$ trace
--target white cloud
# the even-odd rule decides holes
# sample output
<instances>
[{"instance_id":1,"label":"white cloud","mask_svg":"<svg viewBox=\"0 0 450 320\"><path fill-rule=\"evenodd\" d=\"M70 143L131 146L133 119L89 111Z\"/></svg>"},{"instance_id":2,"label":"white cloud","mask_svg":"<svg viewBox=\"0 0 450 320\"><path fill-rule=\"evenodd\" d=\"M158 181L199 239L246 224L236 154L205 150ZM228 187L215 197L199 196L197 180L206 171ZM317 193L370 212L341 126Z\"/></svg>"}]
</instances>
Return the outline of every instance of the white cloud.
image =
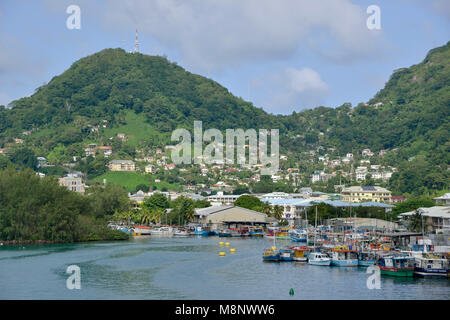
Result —
<instances>
[{"instance_id":1,"label":"white cloud","mask_svg":"<svg viewBox=\"0 0 450 320\"><path fill-rule=\"evenodd\" d=\"M313 108L323 103L330 92L330 86L323 80L318 72L310 68L305 67L299 69L291 68L287 68L282 71L272 75L266 76L264 81L258 81L256 78L253 82L254 84L267 92L267 96L258 102L268 111L274 113L279 113L283 114L290 113L295 110L298 111L307 108Z\"/></svg>"},{"instance_id":2,"label":"white cloud","mask_svg":"<svg viewBox=\"0 0 450 320\"><path fill-rule=\"evenodd\" d=\"M133 0L111 0L103 11L103 23L109 29L119 30L139 28L140 32L151 35L161 44L179 50L185 66L206 70L217 69L257 60L261 61L279 59L291 56L310 46L325 58L351 61L373 55L380 41L380 32L374 32L367 29L365 8L352 4L350 0L324 0L318 1L296 0L217 0L213 1L197 0L155 0L151 1ZM323 42L317 39L318 34L322 35Z\"/></svg>"},{"instance_id":3,"label":"white cloud","mask_svg":"<svg viewBox=\"0 0 450 320\"><path fill-rule=\"evenodd\" d=\"M450 1L446 0L432 0L432 7L435 11L437 13L450 20Z\"/></svg>"}]
</instances>

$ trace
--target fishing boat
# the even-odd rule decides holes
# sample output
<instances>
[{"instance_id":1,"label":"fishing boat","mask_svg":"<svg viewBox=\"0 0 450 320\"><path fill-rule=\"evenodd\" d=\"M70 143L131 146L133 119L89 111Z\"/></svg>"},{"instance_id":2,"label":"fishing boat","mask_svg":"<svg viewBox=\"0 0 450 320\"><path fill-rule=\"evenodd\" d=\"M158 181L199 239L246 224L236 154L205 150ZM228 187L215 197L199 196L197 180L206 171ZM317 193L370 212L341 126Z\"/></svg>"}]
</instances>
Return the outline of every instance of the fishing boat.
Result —
<instances>
[{"instance_id":1,"label":"fishing boat","mask_svg":"<svg viewBox=\"0 0 450 320\"><path fill-rule=\"evenodd\" d=\"M249 235L248 229L246 228L230 228L228 229L231 235L231 237L245 237Z\"/></svg>"},{"instance_id":2,"label":"fishing boat","mask_svg":"<svg viewBox=\"0 0 450 320\"><path fill-rule=\"evenodd\" d=\"M325 266L330 266L331 262L330 258L327 254L316 251L316 233L314 233L314 245L313 252L311 252L308 256L308 263L312 265ZM315 229L317 226L317 207L316 205L315 214Z\"/></svg>"},{"instance_id":3,"label":"fishing boat","mask_svg":"<svg viewBox=\"0 0 450 320\"><path fill-rule=\"evenodd\" d=\"M371 266L376 264L376 255L374 252L370 251L360 251L358 254L358 266L362 267L366 267Z\"/></svg>"},{"instance_id":4,"label":"fishing boat","mask_svg":"<svg viewBox=\"0 0 450 320\"><path fill-rule=\"evenodd\" d=\"M436 254L430 253L423 253L415 257L415 263L414 276L418 277L427 278L447 278L449 275L449 263L447 259L442 258Z\"/></svg>"},{"instance_id":5,"label":"fishing boat","mask_svg":"<svg viewBox=\"0 0 450 320\"><path fill-rule=\"evenodd\" d=\"M263 255L263 261L276 261L276 262L280 261L280 253L273 249L265 249Z\"/></svg>"},{"instance_id":6,"label":"fishing boat","mask_svg":"<svg viewBox=\"0 0 450 320\"><path fill-rule=\"evenodd\" d=\"M320 266L330 266L331 262L331 259L326 254L318 252L313 252L308 255L308 264Z\"/></svg>"},{"instance_id":7,"label":"fishing boat","mask_svg":"<svg viewBox=\"0 0 450 320\"><path fill-rule=\"evenodd\" d=\"M333 266L344 267L357 267L358 265L358 255L356 250L352 250L350 249L346 246L337 246L332 249L331 265Z\"/></svg>"},{"instance_id":8,"label":"fishing boat","mask_svg":"<svg viewBox=\"0 0 450 320\"><path fill-rule=\"evenodd\" d=\"M295 242L302 242L306 243L307 241L307 232L303 230L300 230L294 229L288 234L290 235L290 239Z\"/></svg>"},{"instance_id":9,"label":"fishing boat","mask_svg":"<svg viewBox=\"0 0 450 320\"><path fill-rule=\"evenodd\" d=\"M173 234L173 228L171 227L158 227L160 228L151 229L150 232L151 235L156 235L169 236Z\"/></svg>"},{"instance_id":10,"label":"fishing boat","mask_svg":"<svg viewBox=\"0 0 450 320\"><path fill-rule=\"evenodd\" d=\"M296 261L303 262L307 262L308 258L307 258L309 250L309 248L305 246L292 246L291 249L293 253L293 260Z\"/></svg>"},{"instance_id":11,"label":"fishing boat","mask_svg":"<svg viewBox=\"0 0 450 320\"><path fill-rule=\"evenodd\" d=\"M288 248L281 248L279 251L280 261L293 261L293 257L294 253L293 253L292 249Z\"/></svg>"},{"instance_id":12,"label":"fishing boat","mask_svg":"<svg viewBox=\"0 0 450 320\"><path fill-rule=\"evenodd\" d=\"M401 277L413 277L414 271L414 258L409 256L404 256L386 255L388 256L383 256L378 259L377 265L380 269L381 276L382 275Z\"/></svg>"},{"instance_id":13,"label":"fishing boat","mask_svg":"<svg viewBox=\"0 0 450 320\"><path fill-rule=\"evenodd\" d=\"M150 235L151 233L151 228L148 226L140 225L136 225L138 226L134 226L133 230L133 234L136 235Z\"/></svg>"},{"instance_id":14,"label":"fishing boat","mask_svg":"<svg viewBox=\"0 0 450 320\"><path fill-rule=\"evenodd\" d=\"M184 229L177 229L173 232L173 236L180 237L186 237L190 236L190 235L189 231L188 231Z\"/></svg>"},{"instance_id":15,"label":"fishing boat","mask_svg":"<svg viewBox=\"0 0 450 320\"><path fill-rule=\"evenodd\" d=\"M268 228L268 231L264 234L264 238L265 237L269 239L275 239L275 229L271 228Z\"/></svg>"},{"instance_id":16,"label":"fishing boat","mask_svg":"<svg viewBox=\"0 0 450 320\"><path fill-rule=\"evenodd\" d=\"M249 236L252 237L263 237L264 235L264 231L262 227L251 227L249 230Z\"/></svg>"},{"instance_id":17,"label":"fishing boat","mask_svg":"<svg viewBox=\"0 0 450 320\"><path fill-rule=\"evenodd\" d=\"M232 235L230 231L228 230L230 229L222 229L218 232L218 236L221 237L231 237Z\"/></svg>"},{"instance_id":18,"label":"fishing boat","mask_svg":"<svg viewBox=\"0 0 450 320\"><path fill-rule=\"evenodd\" d=\"M194 227L196 228L195 229L194 234L198 236L208 236L209 230L206 230L208 229L203 227L199 225Z\"/></svg>"},{"instance_id":19,"label":"fishing boat","mask_svg":"<svg viewBox=\"0 0 450 320\"><path fill-rule=\"evenodd\" d=\"M274 232L275 234L275 238L278 240L288 240L290 239L289 230L288 228L283 228Z\"/></svg>"}]
</instances>

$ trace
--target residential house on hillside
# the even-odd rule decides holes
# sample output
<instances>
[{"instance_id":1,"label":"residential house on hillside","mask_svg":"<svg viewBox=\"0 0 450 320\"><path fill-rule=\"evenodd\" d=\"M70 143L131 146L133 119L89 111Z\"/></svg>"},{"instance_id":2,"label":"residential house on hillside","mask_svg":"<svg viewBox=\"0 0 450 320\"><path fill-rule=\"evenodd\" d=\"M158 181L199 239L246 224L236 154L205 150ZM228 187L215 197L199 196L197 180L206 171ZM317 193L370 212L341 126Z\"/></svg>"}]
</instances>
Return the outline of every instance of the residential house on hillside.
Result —
<instances>
[{"instance_id":1,"label":"residential house on hillside","mask_svg":"<svg viewBox=\"0 0 450 320\"><path fill-rule=\"evenodd\" d=\"M417 211L425 218L424 225L427 232L432 232L448 234L450 233L450 207L446 206L433 206L435 207L423 208L418 208ZM416 210L400 214L398 215L408 219L415 214Z\"/></svg>"},{"instance_id":2,"label":"residential house on hillside","mask_svg":"<svg viewBox=\"0 0 450 320\"><path fill-rule=\"evenodd\" d=\"M112 171L117 171L134 172L135 170L135 163L131 160L112 160L109 164L109 169Z\"/></svg>"},{"instance_id":3,"label":"residential house on hillside","mask_svg":"<svg viewBox=\"0 0 450 320\"><path fill-rule=\"evenodd\" d=\"M70 190L73 191L83 194L85 193L85 185L82 180L81 176L78 174L69 174L63 178L59 178L59 185L65 187Z\"/></svg>"},{"instance_id":4,"label":"residential house on hillside","mask_svg":"<svg viewBox=\"0 0 450 320\"><path fill-rule=\"evenodd\" d=\"M450 193L447 193L442 196L433 198L434 201L435 199L436 204L442 204L448 206L450 206Z\"/></svg>"},{"instance_id":5,"label":"residential house on hillside","mask_svg":"<svg viewBox=\"0 0 450 320\"><path fill-rule=\"evenodd\" d=\"M149 164L145 166L145 173L154 173L155 171L155 166L151 164Z\"/></svg>"},{"instance_id":6,"label":"residential house on hillside","mask_svg":"<svg viewBox=\"0 0 450 320\"><path fill-rule=\"evenodd\" d=\"M392 196L391 199L391 203L402 203L406 201L406 198L405 198L401 196Z\"/></svg>"}]
</instances>

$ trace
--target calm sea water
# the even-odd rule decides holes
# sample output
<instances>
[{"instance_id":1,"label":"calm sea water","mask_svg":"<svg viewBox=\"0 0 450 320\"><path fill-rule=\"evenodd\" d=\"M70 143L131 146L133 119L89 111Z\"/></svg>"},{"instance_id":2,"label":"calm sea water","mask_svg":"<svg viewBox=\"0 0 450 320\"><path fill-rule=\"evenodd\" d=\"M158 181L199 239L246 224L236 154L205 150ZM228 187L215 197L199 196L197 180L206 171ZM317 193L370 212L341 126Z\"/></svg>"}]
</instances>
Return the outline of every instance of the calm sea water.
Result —
<instances>
[{"instance_id":1,"label":"calm sea water","mask_svg":"<svg viewBox=\"0 0 450 320\"><path fill-rule=\"evenodd\" d=\"M142 237L141 238L123 242L85 243L57 245L22 246L0 246L0 299L450 299L450 280L381 278L381 290L367 289L366 282L369 276L363 268L318 267L296 262L290 263L262 263L262 249L270 247L273 243L267 239L205 238L168 238ZM66 289L66 270L69 265L78 265L81 270L81 290ZM229 241L236 250L234 254L229 254L229 248L219 246L219 241ZM227 252L225 257L218 257L221 249ZM294 296L289 295L290 288L294 289Z\"/></svg>"}]
</instances>

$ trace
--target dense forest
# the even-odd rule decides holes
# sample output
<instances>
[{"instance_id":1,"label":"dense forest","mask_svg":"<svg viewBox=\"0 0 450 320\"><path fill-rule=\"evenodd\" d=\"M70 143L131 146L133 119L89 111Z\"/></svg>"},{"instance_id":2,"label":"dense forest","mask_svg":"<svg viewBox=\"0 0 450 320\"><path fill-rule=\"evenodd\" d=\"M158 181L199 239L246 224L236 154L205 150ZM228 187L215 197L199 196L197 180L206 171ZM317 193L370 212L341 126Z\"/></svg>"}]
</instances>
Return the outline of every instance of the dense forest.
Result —
<instances>
[{"instance_id":1,"label":"dense forest","mask_svg":"<svg viewBox=\"0 0 450 320\"><path fill-rule=\"evenodd\" d=\"M106 223L116 211L121 211L129 209L129 204L126 192L120 186L108 185L106 189L100 188L94 190L90 196L84 196L60 186L55 178L51 177L40 178L35 172L29 169L17 171L12 168L0 170L0 241L45 241L50 243L99 240L119 240L128 239L128 235L122 232L105 227Z\"/></svg>"},{"instance_id":2,"label":"dense forest","mask_svg":"<svg viewBox=\"0 0 450 320\"><path fill-rule=\"evenodd\" d=\"M442 190L448 188L449 174L448 169L450 144L449 140L450 82L450 42L444 46L431 50L423 62L408 68L396 70L384 87L369 101L354 107L347 103L336 108L319 107L285 116L269 114L252 104L232 95L227 89L210 79L190 73L164 57L127 53L121 49L107 49L77 61L68 70L37 89L33 95L13 102L10 109L0 105L0 148L20 137L25 140L25 146L33 151L35 155L43 155L51 159L61 154L69 157L82 155L84 146L91 140L108 142L106 137L97 135L92 129L106 122L112 128L142 118L151 133L139 140L138 146L161 146L169 142L171 131L178 127L192 128L194 120L202 120L204 128L279 128L280 134L281 152L288 151L295 158L299 158L302 152L321 146L336 148L340 154L369 148L373 151L388 150L383 161L399 168L390 181L390 187L394 192L423 194L431 190ZM28 161L34 162L29 155L14 151L11 161L22 165ZM134 149L114 139L111 143L125 155L134 156ZM104 168L105 161L96 161L93 165ZM32 162L25 167L34 167Z\"/></svg>"}]
</instances>

